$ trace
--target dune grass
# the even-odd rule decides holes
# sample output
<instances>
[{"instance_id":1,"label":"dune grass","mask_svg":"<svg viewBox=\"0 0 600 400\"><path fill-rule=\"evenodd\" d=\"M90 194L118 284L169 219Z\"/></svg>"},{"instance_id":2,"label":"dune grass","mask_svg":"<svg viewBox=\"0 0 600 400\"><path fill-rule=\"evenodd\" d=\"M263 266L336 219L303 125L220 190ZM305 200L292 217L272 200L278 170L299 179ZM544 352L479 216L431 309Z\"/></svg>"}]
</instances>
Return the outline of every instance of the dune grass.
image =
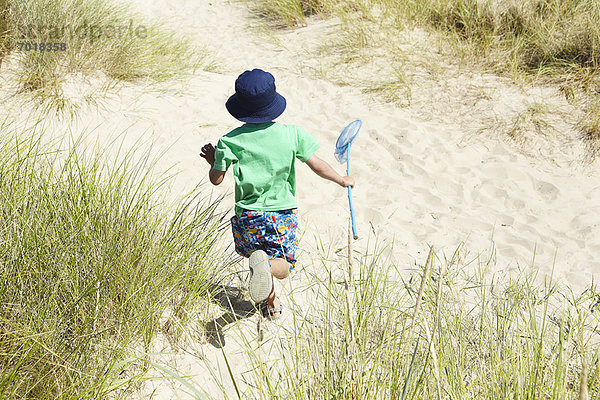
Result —
<instances>
[{"instance_id":1,"label":"dune grass","mask_svg":"<svg viewBox=\"0 0 600 400\"><path fill-rule=\"evenodd\" d=\"M274 23L280 26L291 26L305 24L305 17L316 14L326 12L330 12L332 8L328 7L333 3L327 0L267 0L261 1L256 4L255 11L260 15L269 19Z\"/></svg>"},{"instance_id":2,"label":"dune grass","mask_svg":"<svg viewBox=\"0 0 600 400\"><path fill-rule=\"evenodd\" d=\"M515 62L519 68L533 73L572 72L574 68L585 68L596 72L600 65L600 28L596 22L600 16L600 2L596 0L530 0L525 2L469 0L426 0L420 1L402 0L259 0L263 13L288 24L303 21L307 15L325 12L337 12L347 16L350 11L358 12L350 22L357 25L361 20L393 22L396 28L401 30L408 25L432 26L457 35L463 40L463 50L470 46L474 52L486 56L496 52L494 59L499 64L512 66Z\"/></svg>"},{"instance_id":3,"label":"dune grass","mask_svg":"<svg viewBox=\"0 0 600 400\"><path fill-rule=\"evenodd\" d=\"M152 162L132 151L110 163L101 152L84 151L78 143L44 143L44 128L18 133L6 123L0 125L2 157L0 161L0 299L0 398L74 399L103 398L127 398L148 366L139 361L124 362L128 356L147 352L150 343L161 326L158 320L167 314L184 325L186 311L206 289L206 284L213 276L219 257L213 254L220 231L221 218L215 210L218 202L202 199L196 191L174 208L159 200L157 194L166 180L156 182L150 178Z\"/></svg>"},{"instance_id":4,"label":"dune grass","mask_svg":"<svg viewBox=\"0 0 600 400\"><path fill-rule=\"evenodd\" d=\"M434 26L457 35L476 52L484 56L492 56L493 61L501 68L519 69L536 74L572 74L582 69L596 72L600 66L600 29L595 21L600 17L600 2L593 0L570 1L564 0L532 0L524 2L465 0L425 1L417 3L401 0L382 0L385 11L403 13L405 18Z\"/></svg>"},{"instance_id":5,"label":"dune grass","mask_svg":"<svg viewBox=\"0 0 600 400\"><path fill-rule=\"evenodd\" d=\"M580 295L575 295L555 284L545 285L535 284L535 277L523 275L513 279L499 279L486 273L488 261L477 258L466 262L460 249L449 259L434 253L430 266L423 265L408 281L401 280L402 273L376 250L357 255L356 286L350 292L352 307L346 307L344 285L339 283L335 269L347 269L343 265L333 266L328 255L323 256L323 268L330 270L330 278L311 282L311 290L316 293L305 318L296 317L288 338L282 339L282 357L273 362L253 357L254 380L250 380L249 398L327 399L580 399L597 398L600 394L598 307L600 295L593 286ZM468 270L479 271L472 276L467 275Z\"/></svg>"},{"instance_id":6,"label":"dune grass","mask_svg":"<svg viewBox=\"0 0 600 400\"><path fill-rule=\"evenodd\" d=\"M591 158L594 159L600 154L600 95L596 94L595 96L591 97L588 103L585 118L580 123L588 148L588 152Z\"/></svg>"},{"instance_id":7,"label":"dune grass","mask_svg":"<svg viewBox=\"0 0 600 400\"><path fill-rule=\"evenodd\" d=\"M4 0L10 6L8 35L6 39L16 60L15 73L19 90L32 94L53 110L69 109L73 104L63 89L64 83L70 76L100 77L109 83L113 82L148 80L156 82L189 72L199 67L210 68L206 50L198 48L189 41L158 24L138 15L128 6L107 0L40 0L36 1Z\"/></svg>"},{"instance_id":8,"label":"dune grass","mask_svg":"<svg viewBox=\"0 0 600 400\"><path fill-rule=\"evenodd\" d=\"M404 67L401 62L403 51L397 40L412 28L424 29L440 38L440 48L454 60L461 60L462 64L512 77L517 83L545 82L557 85L570 102L584 110L580 117L579 129L584 139L600 137L596 121L600 117L594 99L600 87L600 15L600 0L528 0L520 2L509 0L318 0L255 0L259 9L271 19L287 25L304 24L308 15L320 13L337 15L342 21L340 29L345 35L343 42L351 41L352 45L339 44L334 51L344 51L343 60L360 60L364 47L385 48L392 71L402 71ZM379 93L384 101L403 102L406 92L406 82L382 77L382 82L371 83L365 90L372 93ZM373 55L367 52L364 63Z\"/></svg>"},{"instance_id":9,"label":"dune grass","mask_svg":"<svg viewBox=\"0 0 600 400\"><path fill-rule=\"evenodd\" d=\"M8 38L9 26L9 20L10 10L8 0L0 0L0 67L2 63L2 60L9 49L9 42Z\"/></svg>"}]
</instances>

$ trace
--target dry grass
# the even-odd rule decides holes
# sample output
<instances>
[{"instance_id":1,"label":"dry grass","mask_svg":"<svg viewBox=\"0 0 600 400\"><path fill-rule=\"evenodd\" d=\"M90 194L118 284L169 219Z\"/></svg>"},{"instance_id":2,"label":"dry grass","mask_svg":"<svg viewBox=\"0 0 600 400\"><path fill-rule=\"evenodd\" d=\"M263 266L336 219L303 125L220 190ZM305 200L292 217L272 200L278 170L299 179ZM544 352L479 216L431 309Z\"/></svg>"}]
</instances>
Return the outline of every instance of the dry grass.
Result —
<instances>
[{"instance_id":1,"label":"dry grass","mask_svg":"<svg viewBox=\"0 0 600 400\"><path fill-rule=\"evenodd\" d=\"M594 124L598 119L594 98L600 87L600 11L600 0L529 0L522 2L507 0L425 0L421 1L403 0L322 0L317 8L299 0L294 0L295 10L310 10L327 15L335 14L341 19L340 30L345 34L338 45L332 48L341 53L341 63L356 61L366 63L378 48L386 49L377 56L386 59L390 67L388 76L382 77L381 82L371 82L364 88L371 93L379 93L381 99L406 105L413 71L407 68L403 46L398 40L410 29L424 29L439 38L439 51L445 55L446 68L456 68L455 62L470 69L482 70L511 77L519 86L540 83L555 85L574 107L587 110L574 130L578 128L587 139L596 140ZM284 24L306 23L306 13L299 13L287 7L288 2L275 0L256 0L265 13ZM292 13L295 18L280 18L284 13ZM365 48L374 49L369 53Z\"/></svg>"},{"instance_id":2,"label":"dry grass","mask_svg":"<svg viewBox=\"0 0 600 400\"><path fill-rule=\"evenodd\" d=\"M9 17L10 9L8 0L0 0L0 67L2 63L2 60L9 50Z\"/></svg>"},{"instance_id":3,"label":"dry grass","mask_svg":"<svg viewBox=\"0 0 600 400\"><path fill-rule=\"evenodd\" d=\"M599 343L597 306L599 295L593 286L577 297L558 285L541 286L534 284L534 275L500 280L485 273L489 260L475 259L475 276L464 274L469 268L459 249L450 260L436 254L431 271L424 264L408 282L392 278L403 275L376 250L372 256L360 255L351 314L347 315L342 285L334 280L314 281L310 286L317 294L306 320L297 317L292 332L283 346L284 356L274 364L255 359L254 367L255 377L249 384L258 389L248 398L267 399L277 398L296 399L508 399L518 398L579 399L581 384L595 399L600 393ZM335 268L323 259L323 268ZM348 334L350 325L354 327L354 338Z\"/></svg>"},{"instance_id":4,"label":"dry grass","mask_svg":"<svg viewBox=\"0 0 600 400\"><path fill-rule=\"evenodd\" d=\"M151 161L133 151L123 154L112 163L102 151L91 152L78 145L44 144L44 129L17 132L7 124L0 124L2 157L0 161L0 299L0 398L21 399L67 399L130 398L130 389L144 376L144 363L126 360L131 353L144 353L160 328L159 320L168 310L176 322L185 325L185 313L206 293L207 283L213 278L218 255L213 255L222 220L215 210L217 203L201 197L191 197L172 207L163 203L157 193L166 181L150 180Z\"/></svg>"},{"instance_id":5,"label":"dry grass","mask_svg":"<svg viewBox=\"0 0 600 400\"><path fill-rule=\"evenodd\" d=\"M581 129L588 148L588 152L591 158L594 159L600 155L600 95L596 95L595 97L591 98L587 107L586 113L584 118L581 122Z\"/></svg>"},{"instance_id":6,"label":"dry grass","mask_svg":"<svg viewBox=\"0 0 600 400\"><path fill-rule=\"evenodd\" d=\"M74 105L62 88L68 76L102 76L108 88L114 82L143 80L153 82L164 80L190 72L199 67L209 68L212 64L207 61L205 50L197 48L187 40L155 23L139 16L130 7L107 0L41 0L37 1L3 0L9 7L8 21L9 25L8 35L6 39L16 64L13 73L19 90L33 96L51 110L72 111ZM48 43L55 47L49 52Z\"/></svg>"},{"instance_id":7,"label":"dry grass","mask_svg":"<svg viewBox=\"0 0 600 400\"><path fill-rule=\"evenodd\" d=\"M417 2L409 0L328 0L314 1L292 0L260 0L259 4L263 14L290 25L305 21L305 16L317 13L336 12L347 22L358 23L361 19L379 22L388 26L390 22L399 30L413 24L434 27L458 36L462 41L463 50L468 48L485 56L495 53L495 61L502 65L508 65L515 62L522 68L531 72L552 73L554 69L567 70L582 68L597 70L600 66L600 27L596 22L600 16L600 3L596 0L582 0L574 2L567 0L530 0L525 2L468 0L425 0Z\"/></svg>"}]
</instances>

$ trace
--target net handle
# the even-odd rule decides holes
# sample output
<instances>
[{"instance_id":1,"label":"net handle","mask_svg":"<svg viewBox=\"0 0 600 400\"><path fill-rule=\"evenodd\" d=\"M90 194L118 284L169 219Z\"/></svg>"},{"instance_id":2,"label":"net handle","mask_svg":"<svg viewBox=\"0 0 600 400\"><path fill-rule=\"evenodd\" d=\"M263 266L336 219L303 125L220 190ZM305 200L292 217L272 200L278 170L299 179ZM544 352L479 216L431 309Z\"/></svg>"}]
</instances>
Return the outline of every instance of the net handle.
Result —
<instances>
[{"instance_id":1,"label":"net handle","mask_svg":"<svg viewBox=\"0 0 600 400\"><path fill-rule=\"evenodd\" d=\"M355 123L358 122L358 127L355 134L351 141L349 141L346 151L345 157L346 159L346 175L349 176L350 174L350 166L349 159L350 149L353 142L362 126L362 120L356 120L348 124L346 128ZM351 191L351 187L349 186L347 187L348 193L348 199L351 218L352 233L354 240L358 239L355 217L352 200Z\"/></svg>"},{"instance_id":2,"label":"net handle","mask_svg":"<svg viewBox=\"0 0 600 400\"><path fill-rule=\"evenodd\" d=\"M351 220L352 232L354 240L358 239L358 235L357 234L355 218L352 200L351 191L351 187L349 186L347 187L348 191L348 198L351 217ZM348 150L347 157L347 166L346 173L348 177L350 168L349 163L349 152Z\"/></svg>"}]
</instances>

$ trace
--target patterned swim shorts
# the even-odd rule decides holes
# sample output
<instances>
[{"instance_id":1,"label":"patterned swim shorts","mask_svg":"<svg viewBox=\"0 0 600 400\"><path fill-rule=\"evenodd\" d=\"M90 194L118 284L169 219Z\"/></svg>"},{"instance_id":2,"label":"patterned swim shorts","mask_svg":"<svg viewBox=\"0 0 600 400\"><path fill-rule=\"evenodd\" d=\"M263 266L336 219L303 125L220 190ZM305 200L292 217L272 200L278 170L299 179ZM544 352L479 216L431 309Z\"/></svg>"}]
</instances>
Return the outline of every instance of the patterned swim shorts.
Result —
<instances>
[{"instance_id":1,"label":"patterned swim shorts","mask_svg":"<svg viewBox=\"0 0 600 400\"><path fill-rule=\"evenodd\" d=\"M251 253L257 250L264 250L270 259L277 258L285 258L290 264L290 270L294 268L296 261L295 255L298 243L296 232L298 224L298 219L294 210L266 211L245 210L240 217L235 216L231 218L231 222L236 252L242 256L249 257Z\"/></svg>"}]
</instances>

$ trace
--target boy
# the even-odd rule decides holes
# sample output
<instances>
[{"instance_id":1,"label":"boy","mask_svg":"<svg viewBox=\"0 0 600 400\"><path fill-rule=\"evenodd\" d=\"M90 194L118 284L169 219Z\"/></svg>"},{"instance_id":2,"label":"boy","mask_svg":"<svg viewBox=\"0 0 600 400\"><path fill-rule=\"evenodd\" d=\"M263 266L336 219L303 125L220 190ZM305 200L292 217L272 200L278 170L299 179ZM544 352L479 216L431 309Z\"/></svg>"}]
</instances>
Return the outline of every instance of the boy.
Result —
<instances>
[{"instance_id":1,"label":"boy","mask_svg":"<svg viewBox=\"0 0 600 400\"><path fill-rule=\"evenodd\" d=\"M213 185L221 184L227 168L232 164L235 182L235 215L231 220L236 252L245 257L249 257L250 271L249 291L253 301L260 304L264 315L272 319L279 317L281 313L281 305L274 291L272 276L285 280L296 261L295 254L298 242L296 234L298 222L295 210L297 206L295 198L295 157L305 163L319 176L337 183L343 187L354 187L354 178L347 176L341 176L327 163L314 155L319 145L313 137L301 128L293 125L282 125L272 121L285 111L286 101L276 90L274 76L258 68L241 74L235 82L235 92L226 103L226 107L231 115L245 124L220 138L216 147L210 144L203 145L201 155L211 166L208 177Z\"/></svg>"}]
</instances>

